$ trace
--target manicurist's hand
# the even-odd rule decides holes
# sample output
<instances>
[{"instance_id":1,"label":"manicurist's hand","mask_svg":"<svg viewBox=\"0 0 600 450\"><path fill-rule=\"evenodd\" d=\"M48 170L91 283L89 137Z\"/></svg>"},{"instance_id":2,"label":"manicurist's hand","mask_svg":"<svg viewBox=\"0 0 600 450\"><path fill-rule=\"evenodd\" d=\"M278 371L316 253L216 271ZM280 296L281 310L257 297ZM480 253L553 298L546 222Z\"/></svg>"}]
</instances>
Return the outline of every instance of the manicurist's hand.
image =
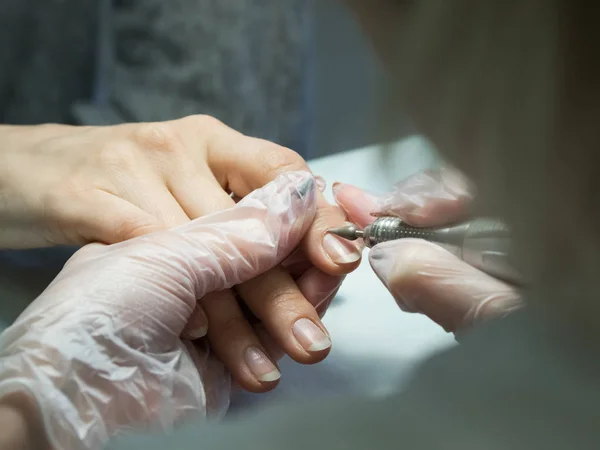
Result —
<instances>
[{"instance_id":1,"label":"manicurist's hand","mask_svg":"<svg viewBox=\"0 0 600 450\"><path fill-rule=\"evenodd\" d=\"M518 289L471 266L440 246L420 239L401 239L378 244L371 249L369 257L371 266L404 311L422 313L443 327L446 331L460 333L483 321L506 315L522 306ZM378 198L350 185L338 184L334 185L335 198L354 222L363 227L376 219L372 214L399 217L412 226L423 227L433 227L447 225L465 218L472 198L472 188L463 176L454 169L445 169L418 173L398 183L393 192Z\"/></svg>"}]
</instances>

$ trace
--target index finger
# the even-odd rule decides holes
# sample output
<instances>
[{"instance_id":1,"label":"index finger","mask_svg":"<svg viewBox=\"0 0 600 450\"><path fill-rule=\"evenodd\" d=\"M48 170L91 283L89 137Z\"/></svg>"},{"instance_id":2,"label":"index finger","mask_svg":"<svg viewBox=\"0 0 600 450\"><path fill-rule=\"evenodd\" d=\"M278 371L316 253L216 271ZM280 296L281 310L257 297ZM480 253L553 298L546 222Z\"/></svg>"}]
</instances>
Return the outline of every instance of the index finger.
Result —
<instances>
[{"instance_id":1,"label":"index finger","mask_svg":"<svg viewBox=\"0 0 600 450\"><path fill-rule=\"evenodd\" d=\"M449 168L442 169L420 172L402 181L396 185L393 191L380 197L376 197L365 192L354 186L342 184L334 184L334 195L337 202L357 225L363 227L372 222L376 216L386 215L399 217L410 225L421 227L439 226L455 222L467 216L469 206L473 198L473 189L469 182L458 172Z\"/></svg>"},{"instance_id":2,"label":"index finger","mask_svg":"<svg viewBox=\"0 0 600 450\"><path fill-rule=\"evenodd\" d=\"M217 135L209 142L207 154L209 165L224 187L242 197L270 182L282 173L293 171L310 171L304 159L292 150L264 140L245 136L236 132L230 133L223 132ZM339 227L345 225L345 214L340 208L328 202L320 191L317 200L317 213L301 244L309 260L323 272L333 275L339 275L351 272L358 266L361 256L359 244L342 239L327 233L330 228Z\"/></svg>"}]
</instances>

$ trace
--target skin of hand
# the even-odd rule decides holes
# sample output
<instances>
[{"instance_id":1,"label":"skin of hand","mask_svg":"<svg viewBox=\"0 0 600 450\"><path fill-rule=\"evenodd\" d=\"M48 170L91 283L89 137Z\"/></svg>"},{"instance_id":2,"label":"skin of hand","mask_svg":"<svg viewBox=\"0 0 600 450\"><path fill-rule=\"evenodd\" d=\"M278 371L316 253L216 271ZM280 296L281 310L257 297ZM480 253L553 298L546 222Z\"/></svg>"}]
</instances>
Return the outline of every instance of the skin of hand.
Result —
<instances>
[{"instance_id":1,"label":"skin of hand","mask_svg":"<svg viewBox=\"0 0 600 450\"><path fill-rule=\"evenodd\" d=\"M38 414L35 404L29 396L21 392L17 392L6 396L0 400L0 422L3 426L3 431L0 435L0 450L50 450L50 446L45 438L45 433Z\"/></svg>"},{"instance_id":2,"label":"skin of hand","mask_svg":"<svg viewBox=\"0 0 600 450\"><path fill-rule=\"evenodd\" d=\"M516 289L470 266L442 247L419 239L403 239L381 243L372 248L369 257L372 268L394 297L403 311L423 313L448 331L458 335L478 322L503 316L521 307L520 296ZM393 192L381 197L374 196L350 185L336 183L333 188L336 201L346 212L350 220L363 228L375 219L374 215L398 216L412 226L429 227L442 226L465 218L472 198L472 188L462 175L454 170L445 168L440 170L418 173L397 184Z\"/></svg>"},{"instance_id":3,"label":"skin of hand","mask_svg":"<svg viewBox=\"0 0 600 450\"><path fill-rule=\"evenodd\" d=\"M18 248L96 242L111 244L177 226L211 213L232 207L235 203L233 197L242 198L286 172L308 169L304 160L294 152L271 142L244 136L209 116L192 116L170 122L133 124L105 127L79 127L52 125L19 127L0 126L2 142L0 151L0 247ZM315 363L326 357L329 348L325 339L299 344L291 330L298 318L318 310L321 315L341 284L344 275L358 267L361 255L360 247L326 234L327 228L344 224L344 213L336 206L329 204L319 191L316 216L294 256L294 264L287 263L230 290L213 293L201 299L183 334L189 339L197 339L206 335L214 351L225 363L241 386L251 391L259 392L273 387L261 384L242 370L244 358L234 343L254 341L254 333L242 314L242 307L251 310L262 323L260 334L270 334L273 344L300 363Z\"/></svg>"},{"instance_id":4,"label":"skin of hand","mask_svg":"<svg viewBox=\"0 0 600 450\"><path fill-rule=\"evenodd\" d=\"M51 284L0 337L0 404L16 393L25 393L37 404L50 441L57 448L99 448L105 440L126 427L158 427L168 429L191 414L212 417L222 415L228 404L230 388L229 376L222 363L210 353L207 344L180 340L180 336L196 306L197 299L251 279L277 265L294 250L310 226L316 213L317 191L314 180L307 172L293 172L283 175L245 198L233 208L192 221L178 227L112 245L90 244L77 252ZM231 343L245 358L243 370L251 374L258 384L269 386L276 382L278 371L260 340L255 336L252 342L238 340ZM316 312L312 308L301 317L303 333L290 332L302 347L314 335L327 336Z\"/></svg>"}]
</instances>

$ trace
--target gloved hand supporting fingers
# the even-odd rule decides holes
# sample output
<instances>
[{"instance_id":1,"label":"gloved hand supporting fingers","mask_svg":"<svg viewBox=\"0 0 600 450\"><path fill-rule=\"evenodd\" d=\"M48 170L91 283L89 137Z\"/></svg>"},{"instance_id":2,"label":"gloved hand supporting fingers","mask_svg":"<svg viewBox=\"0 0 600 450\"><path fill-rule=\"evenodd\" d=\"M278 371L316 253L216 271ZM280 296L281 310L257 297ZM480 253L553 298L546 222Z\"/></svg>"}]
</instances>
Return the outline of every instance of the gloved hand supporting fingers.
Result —
<instances>
[{"instance_id":1,"label":"gloved hand supporting fingers","mask_svg":"<svg viewBox=\"0 0 600 450\"><path fill-rule=\"evenodd\" d=\"M177 241L179 251L199 251L198 263L188 267L197 271L192 277L204 283L197 286L198 299L206 293L233 287L266 271L283 260L298 245L298 238L304 234L310 225L315 213L315 181L306 173L294 172L280 176L277 180L250 194L232 208L208 215L172 230L173 235L182 238ZM206 258L206 249L218 249L214 261ZM212 271L212 264L218 264L219 268ZM245 264L238 263L245 260Z\"/></svg>"},{"instance_id":2,"label":"gloved hand supporting fingers","mask_svg":"<svg viewBox=\"0 0 600 450\"><path fill-rule=\"evenodd\" d=\"M472 267L441 247L419 239L405 239L379 244L372 249L370 255L370 263L376 273L392 294L401 308L406 311L423 313L440 325L447 331L456 332L470 327L478 322L505 315L521 307L522 303L516 289Z\"/></svg>"}]
</instances>

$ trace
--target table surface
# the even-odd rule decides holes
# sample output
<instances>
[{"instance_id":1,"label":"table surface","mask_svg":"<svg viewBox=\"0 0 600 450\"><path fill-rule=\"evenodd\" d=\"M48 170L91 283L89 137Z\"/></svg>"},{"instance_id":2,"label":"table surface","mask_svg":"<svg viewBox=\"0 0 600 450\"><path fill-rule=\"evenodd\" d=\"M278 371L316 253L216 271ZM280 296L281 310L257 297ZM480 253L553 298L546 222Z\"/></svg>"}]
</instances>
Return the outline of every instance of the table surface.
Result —
<instances>
[{"instance_id":1,"label":"table surface","mask_svg":"<svg viewBox=\"0 0 600 450\"><path fill-rule=\"evenodd\" d=\"M347 278L324 319L333 341L333 348L327 359L318 365L302 366L286 358L281 362L282 378L278 388L267 394L236 393L232 400L231 414L244 414L262 405L292 401L296 398L354 393L382 395L402 387L418 363L435 352L454 344L453 338L423 316L401 312L389 294L370 269L366 255L360 267ZM324 177L328 183L327 196L332 201L330 186L335 181L353 184L374 192L382 192L389 189L394 182L422 169L437 165L437 158L426 142L413 136L387 148L373 146L310 161L313 172ZM47 285L74 249L53 249L22 252L0 252L0 330L6 327Z\"/></svg>"}]
</instances>

